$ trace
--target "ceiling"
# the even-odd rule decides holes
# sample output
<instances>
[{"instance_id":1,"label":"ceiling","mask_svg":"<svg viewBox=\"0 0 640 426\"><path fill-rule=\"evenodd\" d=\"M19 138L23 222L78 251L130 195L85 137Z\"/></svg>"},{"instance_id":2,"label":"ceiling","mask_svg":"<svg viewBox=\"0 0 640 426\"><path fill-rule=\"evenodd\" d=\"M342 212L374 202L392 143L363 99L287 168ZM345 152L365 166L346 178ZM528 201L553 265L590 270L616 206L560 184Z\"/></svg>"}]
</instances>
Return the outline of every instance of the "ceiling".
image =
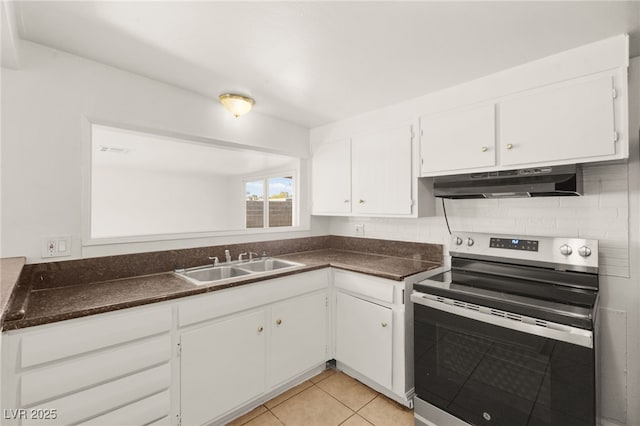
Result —
<instances>
[{"instance_id":1,"label":"ceiling","mask_svg":"<svg viewBox=\"0 0 640 426\"><path fill-rule=\"evenodd\" d=\"M16 4L19 37L95 60L192 91L214 99L222 92L233 91L251 95L256 99L255 111L309 127L313 127L432 92L555 53L625 32L632 34L632 56L640 54L640 2L605 1L535 2L378 2L231 2L23 1Z\"/></svg>"}]
</instances>

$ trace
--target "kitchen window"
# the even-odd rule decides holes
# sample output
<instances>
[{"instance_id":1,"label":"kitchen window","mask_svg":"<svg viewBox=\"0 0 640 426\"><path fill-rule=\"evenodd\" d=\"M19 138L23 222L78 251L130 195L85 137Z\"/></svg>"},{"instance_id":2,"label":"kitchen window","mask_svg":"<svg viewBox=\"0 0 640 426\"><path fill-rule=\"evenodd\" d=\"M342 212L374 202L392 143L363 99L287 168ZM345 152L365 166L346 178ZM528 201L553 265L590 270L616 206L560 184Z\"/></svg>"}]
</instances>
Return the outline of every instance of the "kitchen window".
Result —
<instances>
[{"instance_id":1,"label":"kitchen window","mask_svg":"<svg viewBox=\"0 0 640 426\"><path fill-rule=\"evenodd\" d=\"M288 227L294 226L295 210L295 189L294 172L283 174L278 174L257 179L253 178L245 180L244 184L245 196L245 224L247 229L254 228L265 228Z\"/></svg>"}]
</instances>

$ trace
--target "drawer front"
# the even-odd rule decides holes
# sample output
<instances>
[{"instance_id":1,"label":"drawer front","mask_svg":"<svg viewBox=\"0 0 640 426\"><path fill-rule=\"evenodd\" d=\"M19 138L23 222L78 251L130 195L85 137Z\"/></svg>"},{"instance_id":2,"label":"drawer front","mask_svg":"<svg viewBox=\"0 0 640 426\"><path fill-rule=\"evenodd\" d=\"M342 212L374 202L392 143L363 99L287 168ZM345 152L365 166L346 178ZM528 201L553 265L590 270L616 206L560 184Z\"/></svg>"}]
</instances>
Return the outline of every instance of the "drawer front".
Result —
<instances>
[{"instance_id":1,"label":"drawer front","mask_svg":"<svg viewBox=\"0 0 640 426\"><path fill-rule=\"evenodd\" d=\"M92 386L166 362L171 358L171 339L169 334L164 335L109 349L97 353L48 366L21 375L21 405L26 406Z\"/></svg>"},{"instance_id":2,"label":"drawer front","mask_svg":"<svg viewBox=\"0 0 640 426\"><path fill-rule=\"evenodd\" d=\"M172 317L171 312L171 306L167 305L161 307L145 308L138 310L125 311L72 320L40 327L36 330L26 332L20 336L22 349L21 354L21 366L25 368L52 361L115 345L149 336L170 330Z\"/></svg>"},{"instance_id":3,"label":"drawer front","mask_svg":"<svg viewBox=\"0 0 640 426\"><path fill-rule=\"evenodd\" d=\"M165 421L165 424L170 424L168 415L170 408L170 394L168 390L142 400L94 418L88 421L79 424L79 426L123 426L157 424L164 424L160 421Z\"/></svg>"},{"instance_id":4,"label":"drawer front","mask_svg":"<svg viewBox=\"0 0 640 426\"><path fill-rule=\"evenodd\" d=\"M375 277L366 276L361 274L349 273L338 270L334 270L334 287L348 291L389 303L394 303L394 283L391 281Z\"/></svg>"},{"instance_id":5,"label":"drawer front","mask_svg":"<svg viewBox=\"0 0 640 426\"><path fill-rule=\"evenodd\" d=\"M22 424L47 425L67 425L74 424L91 419L98 415L127 405L132 401L140 400L168 389L171 381L171 366L167 363L160 366L82 391L55 400L51 400L38 406L31 407L35 410L45 410L55 408L58 414L56 419L46 420L33 420ZM152 421L163 416L161 412L157 417L150 419Z\"/></svg>"},{"instance_id":6,"label":"drawer front","mask_svg":"<svg viewBox=\"0 0 640 426\"><path fill-rule=\"evenodd\" d=\"M322 289L327 288L329 284L328 268L293 275L214 292L209 295L201 295L195 296L186 301L179 303L178 310L179 326L182 327L211 319L217 318L242 311Z\"/></svg>"}]
</instances>

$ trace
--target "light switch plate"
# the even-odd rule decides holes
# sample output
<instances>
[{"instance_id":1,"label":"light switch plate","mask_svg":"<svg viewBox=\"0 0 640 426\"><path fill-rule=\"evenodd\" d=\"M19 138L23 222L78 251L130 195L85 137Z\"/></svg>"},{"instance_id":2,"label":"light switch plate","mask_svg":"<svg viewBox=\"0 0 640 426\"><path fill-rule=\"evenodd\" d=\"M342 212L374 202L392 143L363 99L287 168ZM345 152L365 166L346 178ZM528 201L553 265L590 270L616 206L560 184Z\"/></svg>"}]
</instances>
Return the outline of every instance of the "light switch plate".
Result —
<instances>
[{"instance_id":1,"label":"light switch plate","mask_svg":"<svg viewBox=\"0 0 640 426\"><path fill-rule=\"evenodd\" d=\"M42 258L62 257L71 256L71 235L64 235L62 236L48 236L42 237Z\"/></svg>"},{"instance_id":2,"label":"light switch plate","mask_svg":"<svg viewBox=\"0 0 640 426\"><path fill-rule=\"evenodd\" d=\"M355 227L355 235L358 236L364 236L364 224L356 224Z\"/></svg>"}]
</instances>

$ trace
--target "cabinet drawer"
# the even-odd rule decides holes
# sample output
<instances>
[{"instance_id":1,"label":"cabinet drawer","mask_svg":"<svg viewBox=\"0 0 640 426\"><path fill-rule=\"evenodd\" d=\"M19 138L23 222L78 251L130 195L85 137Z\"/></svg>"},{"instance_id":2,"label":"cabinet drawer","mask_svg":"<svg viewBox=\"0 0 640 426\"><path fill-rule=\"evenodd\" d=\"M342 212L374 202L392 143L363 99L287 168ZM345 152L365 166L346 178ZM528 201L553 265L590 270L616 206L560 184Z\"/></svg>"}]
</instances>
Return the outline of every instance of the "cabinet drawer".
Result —
<instances>
[{"instance_id":1,"label":"cabinet drawer","mask_svg":"<svg viewBox=\"0 0 640 426\"><path fill-rule=\"evenodd\" d=\"M136 401L160 392L168 388L171 381L171 371L169 363L160 366L73 394L54 400L49 401L39 406L33 407L34 411L40 409L44 410L53 408L57 409L58 417L49 421L43 420L33 420L33 424L41 425L45 424L65 425L74 424L128 404L132 401ZM161 417L161 412L156 418Z\"/></svg>"},{"instance_id":2,"label":"cabinet drawer","mask_svg":"<svg viewBox=\"0 0 640 426\"><path fill-rule=\"evenodd\" d=\"M23 374L21 378L21 405L25 406L37 403L98 384L160 364L169 360L171 356L171 340L169 334L102 351L98 353L39 369Z\"/></svg>"},{"instance_id":3,"label":"cabinet drawer","mask_svg":"<svg viewBox=\"0 0 640 426\"><path fill-rule=\"evenodd\" d=\"M338 270L334 270L334 287L376 299L389 303L394 303L394 286L392 282L380 278L367 276L354 273L343 272Z\"/></svg>"},{"instance_id":4,"label":"cabinet drawer","mask_svg":"<svg viewBox=\"0 0 640 426\"><path fill-rule=\"evenodd\" d=\"M79 424L79 426L102 426L106 425L115 426L145 425L150 424L154 424L168 418L170 406L170 394L168 390L142 400L94 418L88 421ZM171 423L166 422L167 425Z\"/></svg>"},{"instance_id":5,"label":"cabinet drawer","mask_svg":"<svg viewBox=\"0 0 640 426\"><path fill-rule=\"evenodd\" d=\"M167 305L138 311L112 313L44 326L33 331L28 331L20 335L22 349L21 354L21 366L24 368L123 343L167 331L171 328L171 307Z\"/></svg>"}]
</instances>

